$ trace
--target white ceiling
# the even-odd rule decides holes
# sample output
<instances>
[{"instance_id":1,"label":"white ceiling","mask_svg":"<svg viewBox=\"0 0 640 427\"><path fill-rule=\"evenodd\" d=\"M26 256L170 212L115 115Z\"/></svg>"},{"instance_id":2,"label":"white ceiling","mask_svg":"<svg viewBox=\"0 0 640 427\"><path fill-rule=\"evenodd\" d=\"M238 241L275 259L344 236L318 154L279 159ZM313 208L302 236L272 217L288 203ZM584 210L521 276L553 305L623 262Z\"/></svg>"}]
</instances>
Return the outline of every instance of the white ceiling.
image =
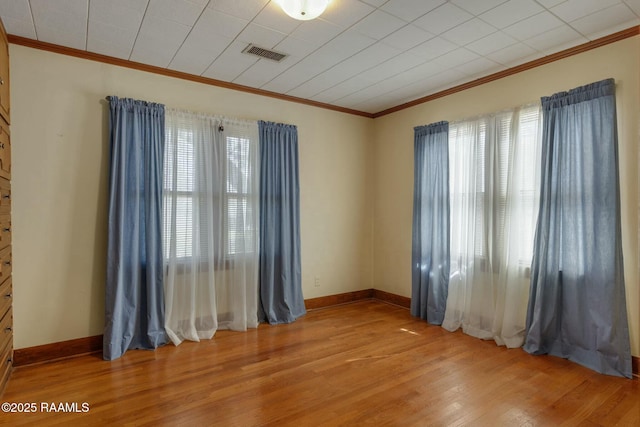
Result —
<instances>
[{"instance_id":1,"label":"white ceiling","mask_svg":"<svg viewBox=\"0 0 640 427\"><path fill-rule=\"evenodd\" d=\"M9 34L115 57L371 113L377 112L589 41L640 24L640 0L333 0L328 9L319 19L303 22L290 19L271 0L0 0L0 16ZM285 60L279 63L241 53L249 43L290 54Z\"/></svg>"}]
</instances>

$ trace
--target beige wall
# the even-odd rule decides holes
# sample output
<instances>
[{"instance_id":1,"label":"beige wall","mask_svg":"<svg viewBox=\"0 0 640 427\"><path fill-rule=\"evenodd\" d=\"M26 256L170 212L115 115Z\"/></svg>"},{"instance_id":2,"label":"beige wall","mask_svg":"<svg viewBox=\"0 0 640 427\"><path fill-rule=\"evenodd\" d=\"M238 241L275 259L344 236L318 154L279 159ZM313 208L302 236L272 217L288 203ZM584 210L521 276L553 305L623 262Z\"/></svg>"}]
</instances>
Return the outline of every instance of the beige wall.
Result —
<instances>
[{"instance_id":1,"label":"beige wall","mask_svg":"<svg viewBox=\"0 0 640 427\"><path fill-rule=\"evenodd\" d=\"M372 120L355 116L60 55L11 44L13 176L13 222L15 349L101 334L103 330L108 162L107 121L105 96L112 95L155 101L174 107L240 118L270 120L298 125L299 138L303 291L305 299L372 287L372 216L371 155ZM316 275L320 280L320 287L313 285Z\"/></svg>"},{"instance_id":2,"label":"beige wall","mask_svg":"<svg viewBox=\"0 0 640 427\"><path fill-rule=\"evenodd\" d=\"M640 257L638 242L640 237L638 223L640 212L638 183L640 98L640 37L635 37L521 73L380 118L375 121L374 190L374 288L405 296L411 295L411 239L413 184L413 127L443 120L452 121L527 103L553 93L611 77L616 79L620 159L623 247L632 351L633 355L640 356L640 301L638 268Z\"/></svg>"},{"instance_id":3,"label":"beige wall","mask_svg":"<svg viewBox=\"0 0 640 427\"><path fill-rule=\"evenodd\" d=\"M270 120L298 125L300 156L303 288L305 299L374 287L374 288L410 297L411 224L413 181L413 127L441 120L454 120L534 101L541 96L613 76L617 83L625 269L633 355L640 356L639 227L640 206L638 185L640 97L640 36L623 41L374 120L233 91L11 45L13 178L15 348L22 348L102 333L106 240L106 203L108 160L106 107L102 100L107 94L165 103L169 106L241 118ZM320 287L314 287L314 277L320 277Z\"/></svg>"}]
</instances>

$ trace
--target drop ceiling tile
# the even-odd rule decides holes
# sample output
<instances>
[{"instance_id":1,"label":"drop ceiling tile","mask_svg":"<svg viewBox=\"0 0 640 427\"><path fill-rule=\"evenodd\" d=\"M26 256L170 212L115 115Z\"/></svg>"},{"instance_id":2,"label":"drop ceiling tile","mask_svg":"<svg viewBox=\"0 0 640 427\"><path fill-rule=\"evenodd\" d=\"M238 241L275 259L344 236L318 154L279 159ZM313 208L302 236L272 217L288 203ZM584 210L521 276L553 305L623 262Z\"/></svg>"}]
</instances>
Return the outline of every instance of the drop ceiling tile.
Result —
<instances>
[{"instance_id":1,"label":"drop ceiling tile","mask_svg":"<svg viewBox=\"0 0 640 427\"><path fill-rule=\"evenodd\" d=\"M526 44L537 50L548 54L588 42L588 40L575 30L568 26L562 26L526 40L525 41Z\"/></svg>"},{"instance_id":2,"label":"drop ceiling tile","mask_svg":"<svg viewBox=\"0 0 640 427\"><path fill-rule=\"evenodd\" d=\"M166 67L170 62L190 31L191 27L172 20L168 20L149 15L146 15L143 21L134 46L130 59L134 61L162 67Z\"/></svg>"},{"instance_id":3,"label":"drop ceiling tile","mask_svg":"<svg viewBox=\"0 0 640 427\"><path fill-rule=\"evenodd\" d=\"M376 83L372 85L367 87L361 91L356 93L363 92L367 94L368 98L373 97L379 97L393 91L396 91L407 84L401 77L396 75L390 78Z\"/></svg>"},{"instance_id":4,"label":"drop ceiling tile","mask_svg":"<svg viewBox=\"0 0 640 427\"><path fill-rule=\"evenodd\" d=\"M387 13L377 10L376 10L358 22L349 29L349 31L355 31L377 40L381 39L406 25L406 22Z\"/></svg>"},{"instance_id":5,"label":"drop ceiling tile","mask_svg":"<svg viewBox=\"0 0 640 427\"><path fill-rule=\"evenodd\" d=\"M508 66L514 63L537 53L534 49L522 43L518 43L489 54L485 57L502 65Z\"/></svg>"},{"instance_id":6,"label":"drop ceiling tile","mask_svg":"<svg viewBox=\"0 0 640 427\"><path fill-rule=\"evenodd\" d=\"M519 58L515 60L510 63L506 64L506 69L510 68L515 67L522 64L537 60L545 56L543 53L535 51L535 52L530 55L520 58Z\"/></svg>"},{"instance_id":7,"label":"drop ceiling tile","mask_svg":"<svg viewBox=\"0 0 640 427\"><path fill-rule=\"evenodd\" d=\"M476 0L451 0L451 2L470 13L477 16L501 4L506 2L508 0L484 0L480 1Z\"/></svg>"},{"instance_id":8,"label":"drop ceiling tile","mask_svg":"<svg viewBox=\"0 0 640 427\"><path fill-rule=\"evenodd\" d=\"M341 98L335 101L335 105L347 108L352 108L361 111L373 112L378 110L370 110L365 107L360 107L363 103L369 101L372 97L367 91L369 87L351 94Z\"/></svg>"},{"instance_id":9,"label":"drop ceiling tile","mask_svg":"<svg viewBox=\"0 0 640 427\"><path fill-rule=\"evenodd\" d=\"M505 69L504 66L488 59L488 58L481 57L466 63L456 68L457 71L469 76L475 79L500 71Z\"/></svg>"},{"instance_id":10,"label":"drop ceiling tile","mask_svg":"<svg viewBox=\"0 0 640 427\"><path fill-rule=\"evenodd\" d=\"M446 2L445 0L390 0L381 7L381 9L407 22L411 22L438 7Z\"/></svg>"},{"instance_id":11,"label":"drop ceiling tile","mask_svg":"<svg viewBox=\"0 0 640 427\"><path fill-rule=\"evenodd\" d=\"M335 85L341 82L342 80L337 81L324 73L322 73L307 81L295 88L287 92L288 95L307 99L311 98L318 93Z\"/></svg>"},{"instance_id":12,"label":"drop ceiling tile","mask_svg":"<svg viewBox=\"0 0 640 427\"><path fill-rule=\"evenodd\" d=\"M207 7L245 20L251 20L262 10L269 0L244 0L240 1L236 0L212 0Z\"/></svg>"},{"instance_id":13,"label":"drop ceiling tile","mask_svg":"<svg viewBox=\"0 0 640 427\"><path fill-rule=\"evenodd\" d=\"M570 22L606 8L620 3L620 0L568 0L551 8L551 12L566 22Z\"/></svg>"},{"instance_id":14,"label":"drop ceiling tile","mask_svg":"<svg viewBox=\"0 0 640 427\"><path fill-rule=\"evenodd\" d=\"M28 21L32 20L31 12L28 0L0 0L0 14L3 18L7 17L12 18L17 20Z\"/></svg>"},{"instance_id":15,"label":"drop ceiling tile","mask_svg":"<svg viewBox=\"0 0 640 427\"><path fill-rule=\"evenodd\" d=\"M28 0L0 0L0 14L7 33L29 38L35 39L36 37L35 27Z\"/></svg>"},{"instance_id":16,"label":"drop ceiling tile","mask_svg":"<svg viewBox=\"0 0 640 427\"><path fill-rule=\"evenodd\" d=\"M426 79L424 83L426 84L425 89L428 87L428 92L420 96L434 93L440 90L443 90L454 86L462 80L466 79L466 75L458 71L454 70L447 70L440 73L430 77Z\"/></svg>"},{"instance_id":17,"label":"drop ceiling tile","mask_svg":"<svg viewBox=\"0 0 640 427\"><path fill-rule=\"evenodd\" d=\"M143 0L130 1L126 0L92 0L89 5L89 19L87 37L87 50L106 55L124 59L128 59L132 51L135 40L145 12L147 2Z\"/></svg>"},{"instance_id":18,"label":"drop ceiling tile","mask_svg":"<svg viewBox=\"0 0 640 427\"><path fill-rule=\"evenodd\" d=\"M543 11L543 8L532 0L510 0L480 15L480 18L497 28L502 29L507 27L517 22L527 18Z\"/></svg>"},{"instance_id":19,"label":"drop ceiling tile","mask_svg":"<svg viewBox=\"0 0 640 427\"><path fill-rule=\"evenodd\" d=\"M289 34L293 31L300 25L301 21L292 18L285 14L283 10L273 1L271 1L256 15L252 22L282 33Z\"/></svg>"},{"instance_id":20,"label":"drop ceiling tile","mask_svg":"<svg viewBox=\"0 0 640 427\"><path fill-rule=\"evenodd\" d=\"M292 65L299 60L299 58L291 57L287 57L283 61L278 62L262 59L256 62L233 81L234 83L253 87L261 87L283 72Z\"/></svg>"},{"instance_id":21,"label":"drop ceiling tile","mask_svg":"<svg viewBox=\"0 0 640 427\"><path fill-rule=\"evenodd\" d=\"M173 58L168 68L196 75L202 75L218 56L223 53L225 49L233 40L216 34L214 39L210 40L205 46L199 40L195 40L189 37L181 47Z\"/></svg>"},{"instance_id":22,"label":"drop ceiling tile","mask_svg":"<svg viewBox=\"0 0 640 427\"><path fill-rule=\"evenodd\" d=\"M633 10L636 15L640 17L640 0L624 0L625 4L627 4L631 10Z\"/></svg>"},{"instance_id":23,"label":"drop ceiling tile","mask_svg":"<svg viewBox=\"0 0 640 427\"><path fill-rule=\"evenodd\" d=\"M222 36L226 38L236 38L245 28L249 21L211 9L205 9L191 31L198 40L203 44L217 36Z\"/></svg>"},{"instance_id":24,"label":"drop ceiling tile","mask_svg":"<svg viewBox=\"0 0 640 427\"><path fill-rule=\"evenodd\" d=\"M395 75L404 70L408 70L416 66L425 62L425 60L409 52L405 52L386 61L379 65L361 73L360 76L367 79L377 82L388 78Z\"/></svg>"},{"instance_id":25,"label":"drop ceiling tile","mask_svg":"<svg viewBox=\"0 0 640 427\"><path fill-rule=\"evenodd\" d=\"M233 40L240 31L244 28L248 21L211 9L206 9L196 23L179 49L169 66L173 69L198 75L202 74Z\"/></svg>"},{"instance_id":26,"label":"drop ceiling tile","mask_svg":"<svg viewBox=\"0 0 640 427\"><path fill-rule=\"evenodd\" d=\"M528 39L564 25L563 22L550 13L545 11L523 20L503 29L504 32L521 41Z\"/></svg>"},{"instance_id":27,"label":"drop ceiling tile","mask_svg":"<svg viewBox=\"0 0 640 427\"><path fill-rule=\"evenodd\" d=\"M251 43L264 48L271 49L286 38L286 34L281 33L254 23L251 23L238 35L236 40L243 42L247 45Z\"/></svg>"},{"instance_id":28,"label":"drop ceiling tile","mask_svg":"<svg viewBox=\"0 0 640 427\"><path fill-rule=\"evenodd\" d=\"M111 25L115 27L127 29L134 29L136 33L144 16L147 4L147 0L92 0L89 4L89 21L99 21L103 23Z\"/></svg>"},{"instance_id":29,"label":"drop ceiling tile","mask_svg":"<svg viewBox=\"0 0 640 427\"><path fill-rule=\"evenodd\" d=\"M355 32L348 32L348 31L339 35L313 53L314 56L329 66L333 65L347 58L356 54L365 48L375 43L375 40Z\"/></svg>"},{"instance_id":30,"label":"drop ceiling tile","mask_svg":"<svg viewBox=\"0 0 640 427\"><path fill-rule=\"evenodd\" d=\"M311 97L327 89L340 83L353 76L361 76L363 72L399 54L399 50L380 44L376 44L351 57L327 70L306 82L298 88L291 92L292 95L306 98Z\"/></svg>"},{"instance_id":31,"label":"drop ceiling tile","mask_svg":"<svg viewBox=\"0 0 640 427\"><path fill-rule=\"evenodd\" d=\"M538 4L539 3L544 7L548 9L566 1L567 0L537 0Z\"/></svg>"},{"instance_id":32,"label":"drop ceiling tile","mask_svg":"<svg viewBox=\"0 0 640 427\"><path fill-rule=\"evenodd\" d=\"M640 24L640 0L334 0L322 18L302 23L287 17L272 0L60 0L0 0L0 15L10 33L30 37L38 36L41 40L191 73L316 100L350 106L359 105L376 111L540 57L622 29ZM250 41L291 55L281 63L259 60L240 52ZM567 18L572 26L565 25L559 20Z\"/></svg>"},{"instance_id":33,"label":"drop ceiling tile","mask_svg":"<svg viewBox=\"0 0 640 427\"><path fill-rule=\"evenodd\" d=\"M467 49L471 50L480 55L486 55L514 44L517 43L517 40L506 34L500 31L498 31L465 46Z\"/></svg>"},{"instance_id":34,"label":"drop ceiling tile","mask_svg":"<svg viewBox=\"0 0 640 427\"><path fill-rule=\"evenodd\" d=\"M473 18L447 31L441 35L441 37L454 43L460 46L463 46L497 31L498 30L494 27L477 18Z\"/></svg>"},{"instance_id":35,"label":"drop ceiling tile","mask_svg":"<svg viewBox=\"0 0 640 427\"><path fill-rule=\"evenodd\" d=\"M393 77L393 78L398 80L398 86L412 82L425 79L425 78L439 73L447 69L447 67L435 61L429 61L424 63L420 64Z\"/></svg>"},{"instance_id":36,"label":"drop ceiling tile","mask_svg":"<svg viewBox=\"0 0 640 427\"><path fill-rule=\"evenodd\" d=\"M42 0L32 0L30 2L37 34L39 40L70 47L78 49L86 49L86 28L88 16L88 0L64 0L53 2Z\"/></svg>"},{"instance_id":37,"label":"drop ceiling tile","mask_svg":"<svg viewBox=\"0 0 640 427\"><path fill-rule=\"evenodd\" d=\"M192 0L155 0L150 2L149 1L146 14L167 20L174 21L183 25L192 26L196 21L202 12L207 2L194 1Z\"/></svg>"},{"instance_id":38,"label":"drop ceiling tile","mask_svg":"<svg viewBox=\"0 0 640 427\"><path fill-rule=\"evenodd\" d=\"M353 109L358 111L362 111L370 113L374 113L376 112L385 110L387 108L379 108L378 105L380 104L379 99L372 99L363 103L349 106L344 104L344 107Z\"/></svg>"},{"instance_id":39,"label":"drop ceiling tile","mask_svg":"<svg viewBox=\"0 0 640 427\"><path fill-rule=\"evenodd\" d=\"M387 2L389 0L360 0L376 8L381 6Z\"/></svg>"},{"instance_id":40,"label":"drop ceiling tile","mask_svg":"<svg viewBox=\"0 0 640 427\"><path fill-rule=\"evenodd\" d=\"M480 57L478 55L464 48L459 48L434 59L433 62L441 65L445 68L453 68L476 59Z\"/></svg>"},{"instance_id":41,"label":"drop ceiling tile","mask_svg":"<svg viewBox=\"0 0 640 427\"><path fill-rule=\"evenodd\" d=\"M600 37L609 32L623 29L640 24L640 19L624 4L618 4L618 5L603 9L592 14L571 22L571 26L592 40Z\"/></svg>"},{"instance_id":42,"label":"drop ceiling tile","mask_svg":"<svg viewBox=\"0 0 640 427\"><path fill-rule=\"evenodd\" d=\"M12 18L6 16L2 16L2 20L5 27L6 32L17 36L24 37L32 39L36 39L35 27L32 21L25 21ZM2 10L0 10L0 15L2 15Z\"/></svg>"},{"instance_id":43,"label":"drop ceiling tile","mask_svg":"<svg viewBox=\"0 0 640 427\"><path fill-rule=\"evenodd\" d=\"M414 25L435 34L440 34L472 18L473 16L467 12L450 3L446 3L418 19L414 21Z\"/></svg>"},{"instance_id":44,"label":"drop ceiling tile","mask_svg":"<svg viewBox=\"0 0 640 427\"><path fill-rule=\"evenodd\" d=\"M408 52L425 60L430 60L437 57L454 50L458 48L457 45L444 39L439 37L435 37L409 50Z\"/></svg>"},{"instance_id":45,"label":"drop ceiling tile","mask_svg":"<svg viewBox=\"0 0 640 427\"><path fill-rule=\"evenodd\" d=\"M303 22L290 34L294 37L305 41L316 48L324 44L335 37L343 31L343 29L337 25L321 19L317 19Z\"/></svg>"},{"instance_id":46,"label":"drop ceiling tile","mask_svg":"<svg viewBox=\"0 0 640 427\"><path fill-rule=\"evenodd\" d=\"M322 19L330 22L344 28L350 27L352 25L362 19L375 10L375 8L369 5L356 0L336 0L329 3L327 10L321 15Z\"/></svg>"},{"instance_id":47,"label":"drop ceiling tile","mask_svg":"<svg viewBox=\"0 0 640 427\"><path fill-rule=\"evenodd\" d=\"M317 49L317 47L303 40L301 40L291 36L287 36L285 39L276 45L274 49L279 52L286 53L284 54L295 56L299 58L304 58L315 50Z\"/></svg>"},{"instance_id":48,"label":"drop ceiling tile","mask_svg":"<svg viewBox=\"0 0 640 427\"><path fill-rule=\"evenodd\" d=\"M129 59L137 33L137 29L127 28L122 28L100 21L90 21L88 28L87 50L93 52L123 59Z\"/></svg>"},{"instance_id":49,"label":"drop ceiling tile","mask_svg":"<svg viewBox=\"0 0 640 427\"><path fill-rule=\"evenodd\" d=\"M41 25L37 25L38 40L59 45L73 48L83 50L86 48L86 33L77 29L70 29L60 30L57 26L55 27Z\"/></svg>"},{"instance_id":50,"label":"drop ceiling tile","mask_svg":"<svg viewBox=\"0 0 640 427\"><path fill-rule=\"evenodd\" d=\"M252 65L260 59L256 57L241 52L246 47L244 42L234 41L227 48L207 69L202 75L208 77L225 81L232 81L236 78Z\"/></svg>"},{"instance_id":51,"label":"drop ceiling tile","mask_svg":"<svg viewBox=\"0 0 640 427\"><path fill-rule=\"evenodd\" d=\"M402 53L402 51L398 49L379 43L377 43L364 49L355 55L348 58L336 65L326 72L336 75L336 77L343 76L341 81L358 73L360 73L380 64Z\"/></svg>"},{"instance_id":52,"label":"drop ceiling tile","mask_svg":"<svg viewBox=\"0 0 640 427\"><path fill-rule=\"evenodd\" d=\"M320 102L331 103L337 100L367 87L375 83L374 81L365 79L360 76L355 76L340 83L314 96L313 99Z\"/></svg>"},{"instance_id":53,"label":"drop ceiling tile","mask_svg":"<svg viewBox=\"0 0 640 427\"><path fill-rule=\"evenodd\" d=\"M125 47L121 45L116 45L108 42L103 39L97 39L92 42L88 48L88 51L97 53L103 55L126 60L129 58L131 52Z\"/></svg>"},{"instance_id":54,"label":"drop ceiling tile","mask_svg":"<svg viewBox=\"0 0 640 427\"><path fill-rule=\"evenodd\" d=\"M418 45L436 36L435 35L417 27L411 24L410 24L403 27L381 40L382 43L400 49L409 49Z\"/></svg>"},{"instance_id":55,"label":"drop ceiling tile","mask_svg":"<svg viewBox=\"0 0 640 427\"><path fill-rule=\"evenodd\" d=\"M312 55L300 61L261 87L263 89L281 93L286 93L297 87L307 81L329 68L333 63L327 62L327 59L318 57Z\"/></svg>"}]
</instances>

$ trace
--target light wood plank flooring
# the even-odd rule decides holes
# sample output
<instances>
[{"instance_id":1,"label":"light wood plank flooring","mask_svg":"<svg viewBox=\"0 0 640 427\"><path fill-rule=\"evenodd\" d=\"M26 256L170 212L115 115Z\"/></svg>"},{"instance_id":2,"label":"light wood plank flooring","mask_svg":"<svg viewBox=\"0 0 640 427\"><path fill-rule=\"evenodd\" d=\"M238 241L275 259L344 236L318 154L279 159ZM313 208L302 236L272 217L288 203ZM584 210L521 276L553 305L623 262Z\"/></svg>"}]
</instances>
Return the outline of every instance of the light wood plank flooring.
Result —
<instances>
[{"instance_id":1,"label":"light wood plank flooring","mask_svg":"<svg viewBox=\"0 0 640 427\"><path fill-rule=\"evenodd\" d=\"M64 402L89 403L89 411L85 413L0 413L0 424L19 425L96 425L335 426L385 425L408 426L537 426L575 425L588 426L640 426L640 396L639 381L600 375L578 365L555 357L529 355L520 349L509 350L462 334L449 332L411 317L406 309L371 300L308 312L305 317L290 325L264 326L246 333L219 331L213 340L165 347L155 351L130 351L121 359L111 362L102 361L97 354L16 369L1 401L38 404Z\"/></svg>"}]
</instances>

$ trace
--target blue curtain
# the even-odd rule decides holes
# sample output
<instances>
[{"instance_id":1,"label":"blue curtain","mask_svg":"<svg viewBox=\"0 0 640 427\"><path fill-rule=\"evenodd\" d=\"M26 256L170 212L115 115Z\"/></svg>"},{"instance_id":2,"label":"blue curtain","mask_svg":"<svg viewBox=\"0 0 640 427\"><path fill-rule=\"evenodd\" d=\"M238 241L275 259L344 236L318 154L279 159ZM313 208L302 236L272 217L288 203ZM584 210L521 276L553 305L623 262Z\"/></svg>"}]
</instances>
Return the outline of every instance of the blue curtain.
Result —
<instances>
[{"instance_id":1,"label":"blue curtain","mask_svg":"<svg viewBox=\"0 0 640 427\"><path fill-rule=\"evenodd\" d=\"M550 354L568 359L605 374L631 377L631 358L623 272L621 236L615 90L613 78L543 98L543 132L541 200L535 239L534 256L532 263L530 297L527 316L527 332L524 349L531 354Z\"/></svg>"},{"instance_id":2,"label":"blue curtain","mask_svg":"<svg viewBox=\"0 0 640 427\"><path fill-rule=\"evenodd\" d=\"M295 126L259 121L260 154L260 206L259 319L274 324L291 322L306 313L301 286L300 216L299 211L299 188L297 128Z\"/></svg>"},{"instance_id":3,"label":"blue curtain","mask_svg":"<svg viewBox=\"0 0 640 427\"><path fill-rule=\"evenodd\" d=\"M446 121L414 128L414 195L413 218L412 259L412 285L411 314L419 317L432 324L441 325L444 317L448 292L449 274L450 229L449 220L449 177L448 134L449 126Z\"/></svg>"},{"instance_id":4,"label":"blue curtain","mask_svg":"<svg viewBox=\"0 0 640 427\"><path fill-rule=\"evenodd\" d=\"M164 105L109 96L110 115L109 121L111 161L110 165L107 270L103 359L112 360L121 356L129 349L153 349L167 342L164 326L162 231L162 180L164 145Z\"/></svg>"}]
</instances>

